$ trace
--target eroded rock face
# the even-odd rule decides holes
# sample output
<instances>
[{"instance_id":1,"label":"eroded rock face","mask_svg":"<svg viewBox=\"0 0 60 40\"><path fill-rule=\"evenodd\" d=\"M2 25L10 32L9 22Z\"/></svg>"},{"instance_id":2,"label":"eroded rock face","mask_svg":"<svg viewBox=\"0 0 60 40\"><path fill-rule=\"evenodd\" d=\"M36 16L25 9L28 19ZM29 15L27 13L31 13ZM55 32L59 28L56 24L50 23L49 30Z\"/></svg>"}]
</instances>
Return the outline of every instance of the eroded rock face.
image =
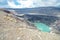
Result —
<instances>
[{"instance_id":1,"label":"eroded rock face","mask_svg":"<svg viewBox=\"0 0 60 40\"><path fill-rule=\"evenodd\" d=\"M52 27L54 32L58 34L60 34L60 19L58 20L54 23L53 27Z\"/></svg>"},{"instance_id":2,"label":"eroded rock face","mask_svg":"<svg viewBox=\"0 0 60 40\"><path fill-rule=\"evenodd\" d=\"M56 35L53 35L49 33L39 31L36 29L30 29L31 26L30 26L23 21L19 20L18 20L13 17L7 17L9 16L5 17L5 12L1 12L0 10L0 40L59 40L60 38L60 36ZM12 18L13 21L11 21L10 19ZM18 21L16 23L14 20ZM29 27L28 28L28 26L29 26Z\"/></svg>"}]
</instances>

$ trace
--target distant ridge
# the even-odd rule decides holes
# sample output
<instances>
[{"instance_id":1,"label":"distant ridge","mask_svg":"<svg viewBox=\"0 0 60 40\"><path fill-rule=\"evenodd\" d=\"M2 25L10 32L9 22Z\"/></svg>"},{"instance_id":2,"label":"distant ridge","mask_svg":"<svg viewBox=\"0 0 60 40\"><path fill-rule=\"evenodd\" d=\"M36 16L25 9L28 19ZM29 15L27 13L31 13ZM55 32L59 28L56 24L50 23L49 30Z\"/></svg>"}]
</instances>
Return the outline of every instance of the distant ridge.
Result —
<instances>
[{"instance_id":1,"label":"distant ridge","mask_svg":"<svg viewBox=\"0 0 60 40\"><path fill-rule=\"evenodd\" d=\"M41 14L54 15L60 15L60 8L58 7L40 7L36 8L7 8L7 10L16 10L14 11L18 14L24 13L23 14L36 13Z\"/></svg>"}]
</instances>

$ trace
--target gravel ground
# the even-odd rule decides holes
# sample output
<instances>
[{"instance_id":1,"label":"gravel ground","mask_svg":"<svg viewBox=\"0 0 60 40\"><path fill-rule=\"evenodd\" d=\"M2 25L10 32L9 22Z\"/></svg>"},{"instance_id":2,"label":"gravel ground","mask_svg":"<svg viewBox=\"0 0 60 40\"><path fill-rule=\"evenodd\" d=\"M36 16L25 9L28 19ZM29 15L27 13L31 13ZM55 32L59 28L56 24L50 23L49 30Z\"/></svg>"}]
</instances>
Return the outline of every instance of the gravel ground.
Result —
<instances>
[{"instance_id":1,"label":"gravel ground","mask_svg":"<svg viewBox=\"0 0 60 40\"><path fill-rule=\"evenodd\" d=\"M0 11L0 40L60 40L60 35L48 33L46 32L42 32L36 29L31 29L31 25L30 27L26 22L19 20L15 18L10 14L8 15L10 16L6 16L6 13L2 11ZM28 26L28 27L27 28L27 26Z\"/></svg>"}]
</instances>

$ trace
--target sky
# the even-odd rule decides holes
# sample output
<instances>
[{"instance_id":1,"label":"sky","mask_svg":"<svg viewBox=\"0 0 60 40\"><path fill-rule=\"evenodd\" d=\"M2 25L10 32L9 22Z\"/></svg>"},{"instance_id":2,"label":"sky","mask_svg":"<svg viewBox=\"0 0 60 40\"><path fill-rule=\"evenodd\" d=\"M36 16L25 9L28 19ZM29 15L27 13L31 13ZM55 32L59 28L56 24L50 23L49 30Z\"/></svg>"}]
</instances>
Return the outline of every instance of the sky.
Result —
<instances>
[{"instance_id":1,"label":"sky","mask_svg":"<svg viewBox=\"0 0 60 40\"><path fill-rule=\"evenodd\" d=\"M41 7L47 7L51 6L56 7L60 7L60 0L0 0L0 7L5 7L12 8L28 8ZM5 6L3 6L3 5L4 5Z\"/></svg>"}]
</instances>

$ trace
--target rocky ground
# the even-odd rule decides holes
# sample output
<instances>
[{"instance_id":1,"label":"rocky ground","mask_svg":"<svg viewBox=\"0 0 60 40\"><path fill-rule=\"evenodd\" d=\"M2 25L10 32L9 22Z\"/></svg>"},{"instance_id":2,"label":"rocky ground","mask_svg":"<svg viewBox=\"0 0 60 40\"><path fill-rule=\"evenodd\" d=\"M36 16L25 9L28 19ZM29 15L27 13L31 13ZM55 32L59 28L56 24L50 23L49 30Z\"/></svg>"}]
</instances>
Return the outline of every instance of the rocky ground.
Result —
<instances>
[{"instance_id":1,"label":"rocky ground","mask_svg":"<svg viewBox=\"0 0 60 40\"><path fill-rule=\"evenodd\" d=\"M54 34L49 33L45 32L38 31L37 29L33 29L33 27L32 27L25 22L26 21L20 20L16 18L11 14L8 15L10 16L5 16L8 14L4 13L6 12L0 11L0 40L60 40L60 35Z\"/></svg>"}]
</instances>

